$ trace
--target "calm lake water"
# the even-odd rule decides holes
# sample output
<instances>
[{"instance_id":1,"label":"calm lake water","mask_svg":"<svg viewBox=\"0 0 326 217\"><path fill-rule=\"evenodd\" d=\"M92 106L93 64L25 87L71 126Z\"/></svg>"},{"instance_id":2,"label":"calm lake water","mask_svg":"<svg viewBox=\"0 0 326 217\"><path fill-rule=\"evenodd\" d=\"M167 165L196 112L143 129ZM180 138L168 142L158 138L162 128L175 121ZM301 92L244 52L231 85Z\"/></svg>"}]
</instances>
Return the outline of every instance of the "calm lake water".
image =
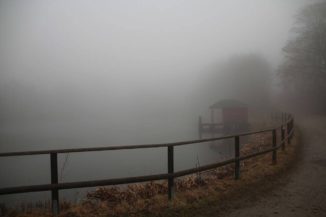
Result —
<instances>
[{"instance_id":1,"label":"calm lake water","mask_svg":"<svg viewBox=\"0 0 326 217\"><path fill-rule=\"evenodd\" d=\"M158 121L131 123L115 125L98 120L44 122L40 121L31 123L13 123L1 126L0 133L0 152L34 150L56 149L61 148L92 147L120 145L161 143L198 139L197 126L197 120L184 121L180 119L179 121L163 122ZM165 173L167 169L167 148L154 148L150 149L120 150L111 151L59 154L59 182L83 181L100 179L117 178ZM6 157L0 159L0 188L6 187L50 183L50 159L49 155ZM175 171L215 162L231 157L227 145L219 144L220 148L212 148L212 142L196 144L175 147ZM50 199L50 192L40 192L0 196L0 203L13 204ZM60 190L60 198L75 201L81 199L89 189Z\"/></svg>"}]
</instances>

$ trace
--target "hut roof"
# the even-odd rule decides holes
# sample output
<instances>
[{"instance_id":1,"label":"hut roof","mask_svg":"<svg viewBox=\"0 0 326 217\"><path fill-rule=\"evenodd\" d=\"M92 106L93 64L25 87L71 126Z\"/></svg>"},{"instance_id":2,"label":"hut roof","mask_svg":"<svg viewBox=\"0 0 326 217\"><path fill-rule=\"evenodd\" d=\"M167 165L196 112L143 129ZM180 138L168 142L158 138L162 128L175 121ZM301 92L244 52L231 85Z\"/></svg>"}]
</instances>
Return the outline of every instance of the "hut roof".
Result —
<instances>
[{"instance_id":1,"label":"hut roof","mask_svg":"<svg viewBox=\"0 0 326 217\"><path fill-rule=\"evenodd\" d=\"M244 103L237 100L231 99L223 99L225 100L221 100L217 102L210 106L211 109L215 109L230 108L246 108L247 106L248 105Z\"/></svg>"}]
</instances>

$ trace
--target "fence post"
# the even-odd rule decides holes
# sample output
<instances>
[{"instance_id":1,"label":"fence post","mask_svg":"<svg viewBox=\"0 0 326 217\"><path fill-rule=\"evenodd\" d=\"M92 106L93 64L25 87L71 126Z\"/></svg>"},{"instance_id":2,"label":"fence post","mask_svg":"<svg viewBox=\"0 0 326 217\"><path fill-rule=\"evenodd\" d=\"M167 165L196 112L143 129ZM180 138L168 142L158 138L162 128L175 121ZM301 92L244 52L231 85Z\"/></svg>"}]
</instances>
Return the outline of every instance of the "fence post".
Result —
<instances>
[{"instance_id":1,"label":"fence post","mask_svg":"<svg viewBox=\"0 0 326 217\"><path fill-rule=\"evenodd\" d=\"M202 120L201 116L199 116L198 123L198 127L199 139L202 139Z\"/></svg>"},{"instance_id":2,"label":"fence post","mask_svg":"<svg viewBox=\"0 0 326 217\"><path fill-rule=\"evenodd\" d=\"M174 146L168 146L168 173L171 175L173 175L174 171ZM175 177L171 176L168 179L168 198L170 201L173 197L174 195L174 178Z\"/></svg>"},{"instance_id":3,"label":"fence post","mask_svg":"<svg viewBox=\"0 0 326 217\"><path fill-rule=\"evenodd\" d=\"M276 142L276 132L275 128L272 132L272 143L273 141L272 145L274 149L275 148L272 153L272 163L275 164L277 163L277 157Z\"/></svg>"},{"instance_id":4,"label":"fence post","mask_svg":"<svg viewBox=\"0 0 326 217\"><path fill-rule=\"evenodd\" d=\"M288 122L287 125L287 135L288 139L287 137L288 143L289 145L291 143L290 136L290 130L291 132L290 126L290 122Z\"/></svg>"},{"instance_id":5,"label":"fence post","mask_svg":"<svg viewBox=\"0 0 326 217\"><path fill-rule=\"evenodd\" d=\"M239 161L240 153L240 145L239 136L235 136L235 178L236 180L240 178L240 159Z\"/></svg>"},{"instance_id":6,"label":"fence post","mask_svg":"<svg viewBox=\"0 0 326 217\"><path fill-rule=\"evenodd\" d=\"M57 153L50 153L50 157L51 173L51 184L58 184L58 166ZM51 189L52 207L52 212L54 216L57 216L59 213L59 193L58 189L53 189L52 191Z\"/></svg>"},{"instance_id":7,"label":"fence post","mask_svg":"<svg viewBox=\"0 0 326 217\"><path fill-rule=\"evenodd\" d=\"M281 128L281 133L282 147L283 152L285 149L285 140L284 142L285 138L285 132L284 125L282 125Z\"/></svg>"},{"instance_id":8,"label":"fence post","mask_svg":"<svg viewBox=\"0 0 326 217\"><path fill-rule=\"evenodd\" d=\"M290 137L290 142L292 139L294 134L293 133L295 132L291 132L294 130L294 120L293 117L291 121L290 124L291 122L290 133L292 133Z\"/></svg>"}]
</instances>

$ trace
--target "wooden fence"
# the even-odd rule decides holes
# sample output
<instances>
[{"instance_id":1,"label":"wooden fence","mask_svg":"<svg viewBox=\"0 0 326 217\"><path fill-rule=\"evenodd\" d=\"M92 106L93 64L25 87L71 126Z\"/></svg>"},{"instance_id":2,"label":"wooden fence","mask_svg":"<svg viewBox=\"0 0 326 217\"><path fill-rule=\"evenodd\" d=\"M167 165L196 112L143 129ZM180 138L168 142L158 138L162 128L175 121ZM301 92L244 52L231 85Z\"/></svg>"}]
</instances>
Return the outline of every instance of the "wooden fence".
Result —
<instances>
[{"instance_id":1,"label":"wooden fence","mask_svg":"<svg viewBox=\"0 0 326 217\"><path fill-rule=\"evenodd\" d=\"M234 135L230 135L213 138L178 142L173 143L120 146L101 147L89 148L78 148L68 149L48 150L36 151L14 152L0 153L0 157L5 157L31 155L50 155L51 175L51 184L34 185L13 187L0 188L0 195L21 193L32 192L51 191L52 211L56 216L59 212L59 190L89 187L103 186L125 184L158 180L168 180L168 197L170 201L173 197L174 189L174 179L178 177L213 169L234 163L234 175L235 179L240 179L240 162L247 159L272 152L272 161L275 165L277 161L277 150L280 148L285 149L286 139L289 144L294 133L294 120L291 115L282 113L282 124L276 127L250 132L243 133ZM58 183L58 154L78 152L109 151L127 149L136 149L159 148L162 147L167 147L168 170L167 173L152 175L132 177L123 178L107 179L90 181L68 182ZM228 139L234 138L234 158L220 162L175 172L174 169L174 147L178 146ZM251 135L269 132L272 132L272 148L244 156L240 156L240 137ZM277 142L277 130L280 130L281 134L280 136L281 140Z\"/></svg>"}]
</instances>

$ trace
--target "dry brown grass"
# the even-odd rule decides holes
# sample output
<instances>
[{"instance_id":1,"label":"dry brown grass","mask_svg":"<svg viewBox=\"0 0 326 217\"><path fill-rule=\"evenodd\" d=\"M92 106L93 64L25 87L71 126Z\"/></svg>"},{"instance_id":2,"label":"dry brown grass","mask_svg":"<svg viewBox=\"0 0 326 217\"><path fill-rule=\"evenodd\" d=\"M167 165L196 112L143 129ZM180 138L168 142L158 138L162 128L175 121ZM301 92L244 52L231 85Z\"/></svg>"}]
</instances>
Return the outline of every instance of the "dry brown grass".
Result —
<instances>
[{"instance_id":1,"label":"dry brown grass","mask_svg":"<svg viewBox=\"0 0 326 217\"><path fill-rule=\"evenodd\" d=\"M87 197L82 202L75 204L66 203L62 204L60 217L124 216L193 216L197 211L205 215L206 210L213 206L216 212L228 208L227 202L244 194L251 193L258 186L271 184L270 181L279 175L288 170L295 160L298 153L298 138L296 135L293 140L292 144L287 144L285 151L279 150L277 157L278 164L274 165L272 163L271 153L262 156L249 159L241 163L241 176L240 180L234 180L233 175L233 165L230 165L203 173L184 177L176 180L176 193L173 201L169 202L167 199L167 184L165 181L161 182L152 182L141 184L133 184L121 187L101 187L94 191L88 193ZM241 156L251 153L270 147L270 142L261 146L261 139L257 137L252 139L250 144L245 145L241 152ZM52 216L47 209L35 209L27 212L19 213L12 211L8 211L6 216L19 217L29 217L33 216L46 217Z\"/></svg>"}]
</instances>

